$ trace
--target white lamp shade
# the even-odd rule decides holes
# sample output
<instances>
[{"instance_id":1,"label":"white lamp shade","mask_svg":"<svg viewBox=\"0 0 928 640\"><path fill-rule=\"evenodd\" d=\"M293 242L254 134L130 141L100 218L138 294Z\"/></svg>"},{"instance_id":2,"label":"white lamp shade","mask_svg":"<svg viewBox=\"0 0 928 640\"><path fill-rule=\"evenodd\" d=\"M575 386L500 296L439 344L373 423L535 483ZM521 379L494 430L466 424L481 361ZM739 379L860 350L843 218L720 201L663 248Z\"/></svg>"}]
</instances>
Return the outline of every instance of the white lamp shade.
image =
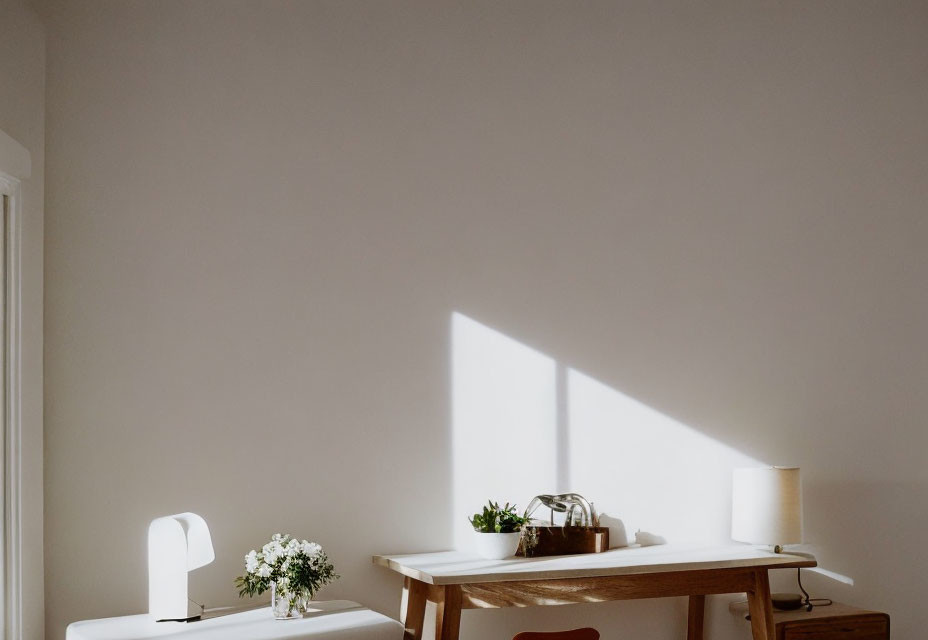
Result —
<instances>
[{"instance_id":1,"label":"white lamp shade","mask_svg":"<svg viewBox=\"0 0 928 640\"><path fill-rule=\"evenodd\" d=\"M215 556L208 525L201 516L188 512L155 519L151 522L148 535L149 567L149 613L157 620L180 620L188 617L188 571L204 566L214 560Z\"/></svg>"},{"instance_id":2,"label":"white lamp shade","mask_svg":"<svg viewBox=\"0 0 928 640\"><path fill-rule=\"evenodd\" d=\"M794 544L802 542L802 514L800 468L771 467L735 469L733 473L732 512L732 538L737 541L761 545L775 545Z\"/></svg>"}]
</instances>

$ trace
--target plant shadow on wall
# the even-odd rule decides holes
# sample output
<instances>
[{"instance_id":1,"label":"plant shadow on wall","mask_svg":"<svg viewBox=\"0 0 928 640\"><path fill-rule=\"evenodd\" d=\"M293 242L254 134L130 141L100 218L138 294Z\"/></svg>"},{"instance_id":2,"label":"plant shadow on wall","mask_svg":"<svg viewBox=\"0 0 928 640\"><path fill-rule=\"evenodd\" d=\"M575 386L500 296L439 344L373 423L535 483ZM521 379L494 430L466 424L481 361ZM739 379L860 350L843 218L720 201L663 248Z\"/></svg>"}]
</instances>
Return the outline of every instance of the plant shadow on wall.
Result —
<instances>
[{"instance_id":1,"label":"plant shadow on wall","mask_svg":"<svg viewBox=\"0 0 928 640\"><path fill-rule=\"evenodd\" d=\"M454 536L457 548L467 548L472 539L467 521L461 514L471 513L489 497L515 500L523 509L535 494L577 491L595 501L598 511L623 520L631 540L638 529L658 533L671 542L711 544L729 542L731 469L742 466L759 466L763 463L709 437L603 383L459 312L452 313L452 440Z\"/></svg>"}]
</instances>

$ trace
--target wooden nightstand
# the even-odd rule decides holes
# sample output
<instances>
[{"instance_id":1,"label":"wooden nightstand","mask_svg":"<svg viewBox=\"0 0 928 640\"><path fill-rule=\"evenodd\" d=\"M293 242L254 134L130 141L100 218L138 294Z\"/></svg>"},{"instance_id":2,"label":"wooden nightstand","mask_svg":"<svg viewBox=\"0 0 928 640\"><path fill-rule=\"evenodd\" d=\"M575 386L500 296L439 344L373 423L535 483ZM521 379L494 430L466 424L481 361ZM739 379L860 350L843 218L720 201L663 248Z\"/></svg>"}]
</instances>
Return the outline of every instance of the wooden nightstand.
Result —
<instances>
[{"instance_id":1,"label":"wooden nightstand","mask_svg":"<svg viewBox=\"0 0 928 640\"><path fill-rule=\"evenodd\" d=\"M888 614L860 609L835 602L833 605L814 608L812 612L807 612L803 609L792 611L782 611L774 610L774 620L776 631L776 640L890 640L890 619ZM732 614L743 621L748 614L748 607L746 603L732 603L729 607Z\"/></svg>"}]
</instances>

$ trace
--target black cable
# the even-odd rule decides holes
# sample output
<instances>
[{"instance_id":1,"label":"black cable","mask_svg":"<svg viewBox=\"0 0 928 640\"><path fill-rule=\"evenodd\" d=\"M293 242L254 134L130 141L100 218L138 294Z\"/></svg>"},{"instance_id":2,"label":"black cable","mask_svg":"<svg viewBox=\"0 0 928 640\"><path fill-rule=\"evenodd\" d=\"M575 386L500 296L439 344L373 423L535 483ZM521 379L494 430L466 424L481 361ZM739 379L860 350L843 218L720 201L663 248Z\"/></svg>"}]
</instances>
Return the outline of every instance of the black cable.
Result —
<instances>
[{"instance_id":1,"label":"black cable","mask_svg":"<svg viewBox=\"0 0 928 640\"><path fill-rule=\"evenodd\" d=\"M826 598L811 598L809 594L804 588L801 581L801 568L797 568L797 579L798 585L805 599L801 599L802 604L801 606L805 608L807 612L811 612L814 607L821 607L833 605L833 600ZM746 621L751 619L750 614L745 616ZM735 604L748 602L746 601L739 601L735 603Z\"/></svg>"},{"instance_id":2,"label":"black cable","mask_svg":"<svg viewBox=\"0 0 928 640\"><path fill-rule=\"evenodd\" d=\"M805 607L807 612L811 612L814 607L829 606L833 604L833 600L826 598L820 598L812 599L804 588L801 581L801 568L797 568L797 581L800 589L805 598L802 605Z\"/></svg>"},{"instance_id":3,"label":"black cable","mask_svg":"<svg viewBox=\"0 0 928 640\"><path fill-rule=\"evenodd\" d=\"M201 612L201 614L205 612L206 606L205 604L202 604L194 600L188 596L188 600L196 605L200 608Z\"/></svg>"}]
</instances>

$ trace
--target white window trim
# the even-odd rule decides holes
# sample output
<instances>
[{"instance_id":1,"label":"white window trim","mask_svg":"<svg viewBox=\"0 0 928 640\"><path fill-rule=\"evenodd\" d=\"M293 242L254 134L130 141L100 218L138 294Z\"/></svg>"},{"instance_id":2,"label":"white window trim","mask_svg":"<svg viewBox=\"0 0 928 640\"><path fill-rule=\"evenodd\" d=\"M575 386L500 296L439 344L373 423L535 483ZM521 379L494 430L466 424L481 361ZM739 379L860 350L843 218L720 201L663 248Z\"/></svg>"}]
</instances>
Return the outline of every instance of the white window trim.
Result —
<instances>
[{"instance_id":1,"label":"white window trim","mask_svg":"<svg viewBox=\"0 0 928 640\"><path fill-rule=\"evenodd\" d=\"M0 284L5 287L7 300L5 324L6 328L0 345L6 351L4 379L6 386L6 411L2 414L3 446L3 478L0 482L3 498L3 525L0 529L0 575L2 579L0 586L0 619L3 623L3 637L13 640L21 640L23 620L22 581L22 528L21 351L21 270L20 253L21 243L22 193L20 180L29 178L31 170L30 152L0 130L0 194L8 198L8 218L6 228L6 280Z\"/></svg>"}]
</instances>

